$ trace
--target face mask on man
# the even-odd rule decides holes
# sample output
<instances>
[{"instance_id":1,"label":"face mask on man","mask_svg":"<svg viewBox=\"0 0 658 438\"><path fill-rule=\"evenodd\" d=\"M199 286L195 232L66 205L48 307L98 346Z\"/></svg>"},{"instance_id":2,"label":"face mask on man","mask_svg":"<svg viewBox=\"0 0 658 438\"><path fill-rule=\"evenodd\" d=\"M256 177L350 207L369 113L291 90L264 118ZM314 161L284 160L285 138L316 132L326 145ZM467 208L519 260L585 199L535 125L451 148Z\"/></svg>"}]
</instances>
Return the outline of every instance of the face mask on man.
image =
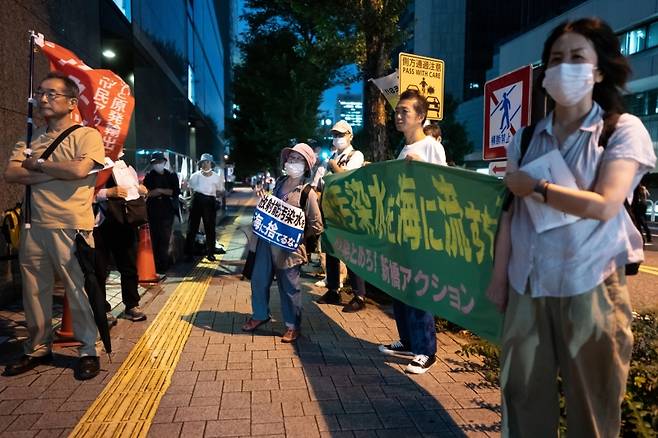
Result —
<instances>
[{"instance_id":1,"label":"face mask on man","mask_svg":"<svg viewBox=\"0 0 658 438\"><path fill-rule=\"evenodd\" d=\"M165 167L165 163L155 163L157 164L153 164L153 169L158 173L162 174L164 171Z\"/></svg>"},{"instance_id":2,"label":"face mask on man","mask_svg":"<svg viewBox=\"0 0 658 438\"><path fill-rule=\"evenodd\" d=\"M335 137L337 138L333 138L333 144L337 149L339 152L345 149L348 145L347 138L343 137Z\"/></svg>"},{"instance_id":3,"label":"face mask on man","mask_svg":"<svg viewBox=\"0 0 658 438\"><path fill-rule=\"evenodd\" d=\"M296 163L286 162L284 166L284 168L289 176L293 178L299 178L303 175L305 170L305 166L304 163L302 163L294 162Z\"/></svg>"},{"instance_id":4,"label":"face mask on man","mask_svg":"<svg viewBox=\"0 0 658 438\"><path fill-rule=\"evenodd\" d=\"M566 107L574 106L578 103L589 93L593 90L594 82L594 74L595 66L589 63L577 64L562 63L549 68L545 72L545 77L542 84L550 96L560 105Z\"/></svg>"}]
</instances>

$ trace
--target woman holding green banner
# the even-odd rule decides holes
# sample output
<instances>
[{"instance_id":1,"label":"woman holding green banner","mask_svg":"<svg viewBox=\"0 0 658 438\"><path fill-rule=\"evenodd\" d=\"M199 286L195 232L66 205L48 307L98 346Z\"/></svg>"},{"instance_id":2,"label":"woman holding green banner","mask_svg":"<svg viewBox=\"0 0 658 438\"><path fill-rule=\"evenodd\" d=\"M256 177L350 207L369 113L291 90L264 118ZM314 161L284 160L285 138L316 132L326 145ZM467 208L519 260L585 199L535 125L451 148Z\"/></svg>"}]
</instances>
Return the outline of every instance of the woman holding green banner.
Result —
<instances>
[{"instance_id":1,"label":"woman holding green banner","mask_svg":"<svg viewBox=\"0 0 658 438\"><path fill-rule=\"evenodd\" d=\"M632 348L631 309L626 283L625 265L643 260L642 240L624 207L643 174L654 167L656 159L649 134L638 118L624 112L620 93L630 73L630 67L620 51L618 38L607 24L594 17L560 24L545 41L542 57L544 68L540 78L543 87L555 102L555 110L534 126L526 128L509 145L506 184L515 197L510 210L501 215L493 276L487 294L502 311L506 311L502 340L501 381L503 400L503 436L557 436L560 417L557 376L562 376L567 412L568 436L597 437L615 437L619 435L621 411ZM550 171L544 176L536 170L542 167Z\"/></svg>"},{"instance_id":2,"label":"woman holding green banner","mask_svg":"<svg viewBox=\"0 0 658 438\"><path fill-rule=\"evenodd\" d=\"M436 360L436 331L433 313L415 308L393 298L394 314L400 340L388 345L379 345L379 351L385 354L413 357L405 370L409 373L420 374L426 373ZM428 104L424 96L414 90L407 90L400 95L400 99L395 110L395 118L396 128L404 134L406 145L399 154L398 159L422 161L440 165L446 165L445 154L441 145L432 136L426 136L423 130L423 124L426 118L428 110Z\"/></svg>"},{"instance_id":3,"label":"woman holding green banner","mask_svg":"<svg viewBox=\"0 0 658 438\"><path fill-rule=\"evenodd\" d=\"M292 251L285 250L257 236L256 241L254 268L251 275L252 303L253 314L242 327L242 331L251 332L270 320L269 293L273 278L276 274L281 303L282 313L286 328L281 342L292 343L300 336L302 307L302 297L300 285L300 274L302 264L306 263L307 257L304 242ZM306 237L320 234L323 228L317 194L308 185L310 174L316 159L313 149L306 144L300 143L291 148L284 148L280 156L287 175L277 179L272 195L293 207L297 207L303 209L305 222L304 233Z\"/></svg>"}]
</instances>

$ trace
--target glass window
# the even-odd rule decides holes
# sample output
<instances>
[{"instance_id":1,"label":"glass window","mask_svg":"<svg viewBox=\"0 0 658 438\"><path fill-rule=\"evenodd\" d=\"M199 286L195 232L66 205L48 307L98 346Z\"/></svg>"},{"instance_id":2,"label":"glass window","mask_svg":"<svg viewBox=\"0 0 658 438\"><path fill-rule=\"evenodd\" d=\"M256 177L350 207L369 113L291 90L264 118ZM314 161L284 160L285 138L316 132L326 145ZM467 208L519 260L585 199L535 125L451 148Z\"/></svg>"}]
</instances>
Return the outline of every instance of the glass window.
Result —
<instances>
[{"instance_id":1,"label":"glass window","mask_svg":"<svg viewBox=\"0 0 658 438\"><path fill-rule=\"evenodd\" d=\"M658 90L654 89L655 90L651 90L648 92L647 105L647 111L649 115L658 114Z\"/></svg>"},{"instance_id":2,"label":"glass window","mask_svg":"<svg viewBox=\"0 0 658 438\"><path fill-rule=\"evenodd\" d=\"M645 49L646 30L645 27L633 30L626 33L626 43L627 53L624 55L631 55L635 53L639 52Z\"/></svg>"},{"instance_id":3,"label":"glass window","mask_svg":"<svg viewBox=\"0 0 658 438\"><path fill-rule=\"evenodd\" d=\"M624 34L619 35L618 40L619 38L620 50L621 54L625 56L628 54L628 51L626 43L626 37L627 33L622 33Z\"/></svg>"},{"instance_id":4,"label":"glass window","mask_svg":"<svg viewBox=\"0 0 658 438\"><path fill-rule=\"evenodd\" d=\"M647 115L650 111L652 112L655 108L647 108L648 100L649 96L647 92L640 92L642 93L631 94L625 96L625 102L628 112L637 116L643 116Z\"/></svg>"},{"instance_id":5,"label":"glass window","mask_svg":"<svg viewBox=\"0 0 658 438\"><path fill-rule=\"evenodd\" d=\"M195 103L195 85L194 72L191 65L188 64L188 98L190 102Z\"/></svg>"},{"instance_id":6,"label":"glass window","mask_svg":"<svg viewBox=\"0 0 658 438\"><path fill-rule=\"evenodd\" d=\"M131 0L114 0L114 2L120 10L128 20L130 23L131 19Z\"/></svg>"},{"instance_id":7,"label":"glass window","mask_svg":"<svg viewBox=\"0 0 658 438\"><path fill-rule=\"evenodd\" d=\"M648 48L658 46L658 22L655 22L650 25L649 24L648 32L648 36L646 46Z\"/></svg>"}]
</instances>

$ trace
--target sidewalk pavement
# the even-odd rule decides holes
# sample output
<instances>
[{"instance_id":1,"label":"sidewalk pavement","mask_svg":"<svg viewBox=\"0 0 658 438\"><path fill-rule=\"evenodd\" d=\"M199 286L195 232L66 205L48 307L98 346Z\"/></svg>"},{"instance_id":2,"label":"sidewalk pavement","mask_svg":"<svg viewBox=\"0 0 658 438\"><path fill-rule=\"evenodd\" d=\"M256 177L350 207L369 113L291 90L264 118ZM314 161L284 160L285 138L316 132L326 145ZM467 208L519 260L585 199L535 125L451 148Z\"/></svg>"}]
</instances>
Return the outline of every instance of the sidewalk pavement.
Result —
<instances>
[{"instance_id":1,"label":"sidewalk pavement","mask_svg":"<svg viewBox=\"0 0 658 438\"><path fill-rule=\"evenodd\" d=\"M369 304L366 310L355 314L342 313L340 306L318 305L314 301L323 291L313 285L317 278L303 275L304 307L302 337L293 345L280 343L280 337L284 329L275 284L270 295L273 321L263 326L254 334L245 334L239 329L251 312L249 282L240 280L239 272L245 240L241 232L231 233L248 222L249 214L243 218L237 217L221 231L235 236L226 246L229 251L219 263L198 311L188 319L192 327L168 387L161 399L149 431L151 437L237 436L370 437L403 437L498 436L500 432L500 390L488 384L477 371L475 359L466 360L457 354L463 339L456 335L439 333L437 363L428 373L418 376L406 375L403 370L408 361L381 355L376 346L398 339L391 307ZM79 420L105 387L178 286L186 283L191 267L183 265L178 275L170 275L165 283L148 289L141 302L149 321L133 323L122 318L112 331L113 351L111 364L104 352L101 358L103 372L96 378L85 382L74 381L72 369L76 352L69 349L58 349L54 366L42 366L29 373L11 378L0 377L0 436L68 436ZM0 365L19 354L9 341L0 345ZM7 316L0 312L0 322Z\"/></svg>"}]
</instances>

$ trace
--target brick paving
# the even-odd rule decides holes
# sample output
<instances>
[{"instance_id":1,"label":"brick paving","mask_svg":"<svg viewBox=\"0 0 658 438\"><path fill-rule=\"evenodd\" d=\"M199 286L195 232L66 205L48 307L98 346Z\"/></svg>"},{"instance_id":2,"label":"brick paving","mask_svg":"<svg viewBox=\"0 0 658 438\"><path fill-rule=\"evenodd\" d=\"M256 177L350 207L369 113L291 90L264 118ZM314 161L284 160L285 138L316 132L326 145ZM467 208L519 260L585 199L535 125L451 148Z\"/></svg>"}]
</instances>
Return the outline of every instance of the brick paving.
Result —
<instances>
[{"instance_id":1,"label":"brick paving","mask_svg":"<svg viewBox=\"0 0 658 438\"><path fill-rule=\"evenodd\" d=\"M250 286L236 275L244 239L239 233L229 247L239 255L229 253L217 272L193 321L193 327L171 382L157 410L148 435L154 437L247 437L405 437L498 436L500 428L499 388L488 385L473 365L457 354L463 340L456 335L439 333L437 364L426 375L414 376L403 373L407 360L384 356L377 350L378 344L398 339L391 307L369 304L365 311L354 314L343 314L338 306L317 305L314 301L323 290L312 285L317 279L309 275L303 276L304 302L303 335L295 345L280 343L283 327L276 287L271 288L273 321L263 326L254 334L244 334L239 329L250 313ZM92 381L78 382L73 378L74 352L58 348L54 366L43 366L25 375L11 378L0 377L0 436L66 436L107 383L148 325L120 319L118 326L112 330L114 351L111 363L102 355L102 374ZM148 290L143 298L143 307L151 322L182 278L171 275L166 283ZM15 339L0 345L1 365L17 356Z\"/></svg>"}]
</instances>

